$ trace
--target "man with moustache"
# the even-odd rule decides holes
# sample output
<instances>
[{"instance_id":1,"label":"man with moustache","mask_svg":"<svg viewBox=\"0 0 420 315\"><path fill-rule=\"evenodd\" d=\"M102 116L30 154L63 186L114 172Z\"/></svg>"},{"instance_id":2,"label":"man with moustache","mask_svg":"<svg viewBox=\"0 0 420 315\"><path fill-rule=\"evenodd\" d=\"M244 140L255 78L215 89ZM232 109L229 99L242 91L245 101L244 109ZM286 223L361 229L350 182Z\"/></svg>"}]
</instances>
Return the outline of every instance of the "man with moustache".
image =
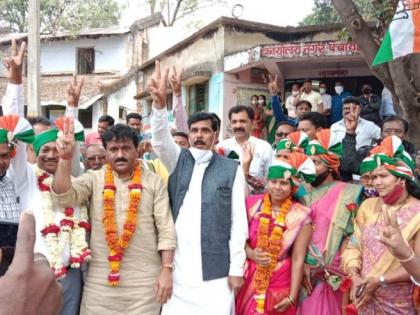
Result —
<instances>
[{"instance_id":1,"label":"man with moustache","mask_svg":"<svg viewBox=\"0 0 420 315\"><path fill-rule=\"evenodd\" d=\"M50 201L50 195L47 190L48 181L54 174L57 168L58 159L56 143L59 131L55 128L40 133L35 137L33 145L36 156L36 164L32 165L27 162L26 148L24 143L19 142L16 148L16 157L7 170L7 176L14 184L16 196L20 204L20 209L32 209L36 220L36 233L35 252L43 254L48 260L58 278L65 276L60 282L63 288L63 307L60 314L67 315L78 315L81 294L82 280L80 268L71 268L70 255L72 241L65 242L61 251L56 253L54 248L47 245L47 234L42 232L50 224L60 227L60 221L65 217L63 208L55 208ZM25 50L24 42L17 54L16 43L13 39L12 44L12 56L5 60L8 82L7 92L3 101L3 113L7 114L0 119L4 121L13 121L15 116L21 116L18 120L23 121L23 107L22 62ZM75 76L68 86L66 99L68 104L66 111L68 116L76 116L78 103L84 79L78 81ZM75 174L80 174L80 163L79 154L75 154L72 170ZM74 207L74 215L79 221L80 207ZM83 128L79 122L78 136L83 136ZM52 256L57 257L57 265L53 261ZM84 259L90 256L87 249ZM88 245L80 243L86 250ZM24 124L20 123L16 126L21 128ZM49 217L45 218L48 211ZM53 220L47 223L48 219ZM45 186L41 186L42 181ZM83 262L82 258L79 263ZM71 119L70 117L64 119Z\"/></svg>"},{"instance_id":2,"label":"man with moustache","mask_svg":"<svg viewBox=\"0 0 420 315\"><path fill-rule=\"evenodd\" d=\"M271 147L269 143L265 141L252 136L251 135L252 125L254 117L254 112L250 106L237 105L231 108L228 115L234 135L234 137L221 141L218 145L218 149L222 148L225 155L234 158L236 157L242 165L244 147L249 143L253 148L253 156L249 171L249 174L245 174L245 177L249 175L259 180L264 180L267 175L268 169L271 164L272 158L273 156Z\"/></svg>"},{"instance_id":3,"label":"man with moustache","mask_svg":"<svg viewBox=\"0 0 420 315\"><path fill-rule=\"evenodd\" d=\"M244 248L248 233L244 189L245 184L242 170L236 162L216 154L212 149L216 139L218 130L218 123L214 115L204 112L195 113L188 119L190 148L186 151L175 144L168 127L166 101L167 70L162 75L157 61L155 72L148 86L154 100L151 120L152 132L152 144L159 157L166 165L170 174L168 188L177 237L177 246L175 251L173 276L174 282L172 298L163 306L162 315L215 315L230 315L234 307L234 293L242 286L245 257ZM252 108L248 107L252 113Z\"/></svg>"}]
</instances>

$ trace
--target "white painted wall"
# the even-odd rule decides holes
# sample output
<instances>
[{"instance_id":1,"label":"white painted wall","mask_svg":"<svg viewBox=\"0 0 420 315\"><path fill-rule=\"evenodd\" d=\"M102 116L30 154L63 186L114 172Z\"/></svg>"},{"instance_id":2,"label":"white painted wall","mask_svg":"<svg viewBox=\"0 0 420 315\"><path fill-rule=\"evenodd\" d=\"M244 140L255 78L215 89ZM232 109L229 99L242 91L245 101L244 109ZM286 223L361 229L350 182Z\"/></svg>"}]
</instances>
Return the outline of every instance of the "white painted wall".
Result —
<instances>
[{"instance_id":1,"label":"white painted wall","mask_svg":"<svg viewBox=\"0 0 420 315\"><path fill-rule=\"evenodd\" d=\"M149 47L148 46L149 59L151 59L188 37L191 33L190 31L176 24L171 27L167 27L163 26L149 29L148 31L149 41L148 43Z\"/></svg>"},{"instance_id":2,"label":"white painted wall","mask_svg":"<svg viewBox=\"0 0 420 315\"><path fill-rule=\"evenodd\" d=\"M116 123L119 122L119 108L122 107L126 108L128 112L136 111L136 100L133 99L137 92L135 80L132 80L131 82L121 89L114 93L108 96L108 114L114 118Z\"/></svg>"},{"instance_id":3,"label":"white painted wall","mask_svg":"<svg viewBox=\"0 0 420 315\"><path fill-rule=\"evenodd\" d=\"M106 36L95 39L81 38L83 39L54 41L46 42L42 42L41 47L41 74L51 73L76 72L77 68L77 48L86 48L95 47L95 72L113 71L123 73L128 70L131 57L131 53L129 50L129 34L121 35Z\"/></svg>"}]
</instances>

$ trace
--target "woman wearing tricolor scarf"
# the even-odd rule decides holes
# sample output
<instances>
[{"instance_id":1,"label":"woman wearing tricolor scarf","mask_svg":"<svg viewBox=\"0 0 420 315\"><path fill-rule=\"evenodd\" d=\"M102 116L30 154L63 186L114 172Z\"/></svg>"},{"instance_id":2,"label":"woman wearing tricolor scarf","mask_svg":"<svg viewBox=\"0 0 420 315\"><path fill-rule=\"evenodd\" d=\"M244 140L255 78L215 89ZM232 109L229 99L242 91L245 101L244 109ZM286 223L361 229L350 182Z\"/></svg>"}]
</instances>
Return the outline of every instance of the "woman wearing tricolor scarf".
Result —
<instances>
[{"instance_id":1,"label":"woman wearing tricolor scarf","mask_svg":"<svg viewBox=\"0 0 420 315\"><path fill-rule=\"evenodd\" d=\"M311 236L310 209L296 202L292 197L302 180L312 181L315 176L315 167L311 160L301 153L290 153L288 163L275 159L268 172L268 194L247 197L247 205L249 225L249 238L246 248L247 258L247 266L245 274L245 282L236 299L236 315L245 315L264 314L269 315L282 314L295 315L299 289L302 281L304 256Z\"/></svg>"},{"instance_id":2,"label":"woman wearing tricolor scarf","mask_svg":"<svg viewBox=\"0 0 420 315\"><path fill-rule=\"evenodd\" d=\"M373 184L380 197L365 200L359 209L355 222L355 231L342 257L344 269L352 276L353 284L351 296L359 314L416 314L412 296L413 285L410 281L409 275L400 263L413 259L415 254L420 255L420 204L418 190L414 181L413 169L414 163L409 154L404 151L401 141L397 136L391 136L383 140L380 146L374 148L371 152L370 167L373 171ZM413 250L409 256L404 257L394 256L380 240L381 233L389 223L388 215L395 216L405 240Z\"/></svg>"},{"instance_id":3,"label":"woman wearing tricolor scarf","mask_svg":"<svg viewBox=\"0 0 420 315\"><path fill-rule=\"evenodd\" d=\"M299 152L303 153L309 141L307 134L302 131L296 131L291 133L285 138L279 141L276 147L276 157L287 161L290 153L295 152Z\"/></svg>"},{"instance_id":4,"label":"woman wearing tricolor scarf","mask_svg":"<svg viewBox=\"0 0 420 315\"><path fill-rule=\"evenodd\" d=\"M306 149L306 153L314 162L317 176L314 182L312 182L313 190L301 198L302 203L311 208L311 216L314 228L308 252L305 259L305 273L303 281L304 288L301 293L301 300L297 314L332 315L341 314L343 307L343 295L340 289L346 276L340 268L340 257L343 245L347 237L351 235L353 231L352 219L358 206L358 202L362 186L350 184L339 181L339 172L341 149L341 144L331 137L330 129L324 129L316 134L317 140L310 141Z\"/></svg>"}]
</instances>

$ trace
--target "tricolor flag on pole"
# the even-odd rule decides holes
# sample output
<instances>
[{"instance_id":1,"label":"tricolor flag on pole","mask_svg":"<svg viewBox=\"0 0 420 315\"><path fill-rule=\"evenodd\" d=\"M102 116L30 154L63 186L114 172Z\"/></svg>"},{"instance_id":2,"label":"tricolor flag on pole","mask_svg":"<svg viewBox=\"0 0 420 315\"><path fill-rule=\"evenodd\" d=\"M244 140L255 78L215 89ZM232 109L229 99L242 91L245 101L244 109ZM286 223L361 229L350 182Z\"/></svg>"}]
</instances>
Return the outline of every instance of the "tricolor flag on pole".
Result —
<instances>
[{"instance_id":1,"label":"tricolor flag on pole","mask_svg":"<svg viewBox=\"0 0 420 315\"><path fill-rule=\"evenodd\" d=\"M420 53L420 0L400 0L398 4L397 10L393 19L375 58L371 66L373 66L385 63L406 55L416 53Z\"/></svg>"}]
</instances>

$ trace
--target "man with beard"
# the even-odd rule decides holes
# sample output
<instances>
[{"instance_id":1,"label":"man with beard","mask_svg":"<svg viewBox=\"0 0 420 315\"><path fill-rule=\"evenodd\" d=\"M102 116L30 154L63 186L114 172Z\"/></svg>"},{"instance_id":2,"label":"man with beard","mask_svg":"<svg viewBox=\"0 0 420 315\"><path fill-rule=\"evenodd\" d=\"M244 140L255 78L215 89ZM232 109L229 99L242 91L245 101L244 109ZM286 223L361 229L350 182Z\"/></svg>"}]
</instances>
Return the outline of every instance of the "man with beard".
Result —
<instances>
[{"instance_id":1,"label":"man with beard","mask_svg":"<svg viewBox=\"0 0 420 315\"><path fill-rule=\"evenodd\" d=\"M148 86L154 100L151 120L152 132L152 144L157 154L167 167L170 175L168 188L177 237L177 244L174 260L174 288L172 297L162 310L162 315L214 315L230 315L234 307L234 295L243 283L244 262L246 257L244 248L248 233L244 190L244 178L242 170L236 162L216 154L212 149L218 133L218 122L212 114L204 112L195 113L188 119L189 131L189 140L192 147L188 150L182 149L175 144L168 127L166 101L167 71L161 74L159 62L157 62L154 74ZM249 139L252 118L248 112L253 113L251 107L239 108L238 113L244 112L235 128L239 129L240 125L245 124ZM271 147L267 144L271 156ZM244 131L236 131L242 135Z\"/></svg>"}]
</instances>

